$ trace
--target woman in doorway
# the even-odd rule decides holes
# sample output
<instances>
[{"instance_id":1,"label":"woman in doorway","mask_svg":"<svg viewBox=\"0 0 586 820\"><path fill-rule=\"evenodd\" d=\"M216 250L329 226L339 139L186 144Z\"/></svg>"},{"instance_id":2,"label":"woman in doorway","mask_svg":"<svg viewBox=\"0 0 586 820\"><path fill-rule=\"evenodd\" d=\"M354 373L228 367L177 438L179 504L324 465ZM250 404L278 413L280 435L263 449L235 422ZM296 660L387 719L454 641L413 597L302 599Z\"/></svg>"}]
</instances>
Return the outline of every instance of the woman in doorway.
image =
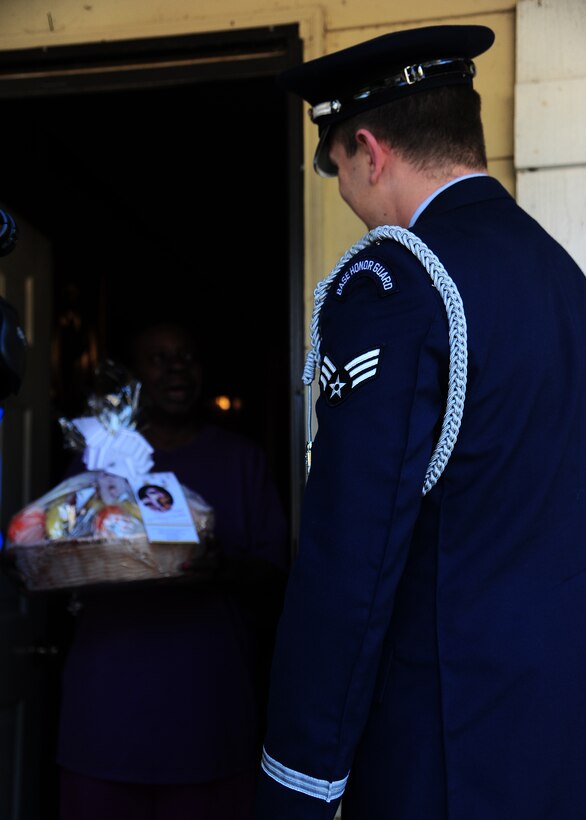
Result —
<instances>
[{"instance_id":1,"label":"woman in doorway","mask_svg":"<svg viewBox=\"0 0 586 820\"><path fill-rule=\"evenodd\" d=\"M190 328L170 321L142 328L131 341L131 367L141 384L146 424L142 433L153 448L154 472L174 472L180 483L200 494L214 508L217 555L204 567L192 569L190 581L109 591L84 595L74 637L64 670L58 758L61 775L61 820L246 820L251 816L254 788L259 765L267 674L272 643L288 566L287 525L263 451L253 441L204 421L201 409L202 363Z\"/></svg>"}]
</instances>

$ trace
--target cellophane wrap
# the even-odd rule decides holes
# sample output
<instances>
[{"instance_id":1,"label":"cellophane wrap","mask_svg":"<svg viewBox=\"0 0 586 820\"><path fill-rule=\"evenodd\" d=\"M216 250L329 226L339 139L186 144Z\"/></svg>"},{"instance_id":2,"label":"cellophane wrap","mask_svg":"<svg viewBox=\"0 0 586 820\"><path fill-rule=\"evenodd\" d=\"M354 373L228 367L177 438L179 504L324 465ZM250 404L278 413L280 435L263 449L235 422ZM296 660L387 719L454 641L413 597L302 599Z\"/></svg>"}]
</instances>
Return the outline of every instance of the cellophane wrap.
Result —
<instances>
[{"instance_id":1,"label":"cellophane wrap","mask_svg":"<svg viewBox=\"0 0 586 820\"><path fill-rule=\"evenodd\" d=\"M136 429L140 383L130 380L120 385L119 371L111 368L108 373L112 389L91 397L88 403L89 415L73 420L59 419L67 447L82 453L86 470L63 481L47 493L21 510L10 520L6 535L6 548L29 591L91 586L95 584L155 580L184 576L184 565L190 564L206 552L214 536L214 513L212 507L194 490L181 485L199 540L173 543L150 543L129 478L148 474L153 464L150 445Z\"/></svg>"}]
</instances>

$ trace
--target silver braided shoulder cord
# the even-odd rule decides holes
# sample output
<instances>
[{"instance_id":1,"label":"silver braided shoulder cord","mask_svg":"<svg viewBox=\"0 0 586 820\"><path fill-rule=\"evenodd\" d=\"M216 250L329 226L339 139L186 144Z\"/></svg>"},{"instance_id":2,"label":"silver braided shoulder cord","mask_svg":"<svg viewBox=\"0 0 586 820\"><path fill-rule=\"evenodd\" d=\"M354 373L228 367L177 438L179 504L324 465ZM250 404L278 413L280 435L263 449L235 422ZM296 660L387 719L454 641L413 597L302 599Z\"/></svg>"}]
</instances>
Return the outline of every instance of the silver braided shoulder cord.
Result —
<instances>
[{"instance_id":1,"label":"silver braided shoulder cord","mask_svg":"<svg viewBox=\"0 0 586 820\"><path fill-rule=\"evenodd\" d=\"M312 417L312 398L311 387L317 367L321 366L319 315L330 285L344 265L355 255L368 246L384 239L392 239L400 243L416 256L428 272L446 307L449 329L450 358L447 403L440 435L427 469L422 491L423 496L430 491L443 472L455 445L462 419L465 399L467 375L467 326L462 300L455 284L436 255L414 234L408 230L397 226L385 225L369 231L343 255L328 276L319 282L314 291L314 305L310 329L311 346L307 354L302 379L308 390L306 467L309 472L312 443L311 421Z\"/></svg>"}]
</instances>

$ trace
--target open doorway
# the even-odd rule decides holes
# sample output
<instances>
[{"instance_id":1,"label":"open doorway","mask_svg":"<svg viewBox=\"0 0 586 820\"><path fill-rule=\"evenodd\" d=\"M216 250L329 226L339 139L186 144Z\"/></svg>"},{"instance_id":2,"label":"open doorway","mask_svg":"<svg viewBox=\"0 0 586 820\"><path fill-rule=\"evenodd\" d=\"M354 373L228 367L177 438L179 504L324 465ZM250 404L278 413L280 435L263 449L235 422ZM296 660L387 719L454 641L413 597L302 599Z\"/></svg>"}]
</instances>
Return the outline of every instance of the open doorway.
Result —
<instances>
[{"instance_id":1,"label":"open doorway","mask_svg":"<svg viewBox=\"0 0 586 820\"><path fill-rule=\"evenodd\" d=\"M104 356L117 359L130 330L142 314L176 313L190 317L206 341L209 398L220 394L240 400L224 420L255 437L267 448L286 499L288 477L286 466L288 430L289 324L286 151L283 141L284 109L268 79L238 83L94 94L11 102L14 143L11 149L12 181L4 179L5 198L51 239L54 247L53 402L54 415L70 417L83 411L94 367ZM53 451L53 477L57 479L62 462L57 444Z\"/></svg>"},{"instance_id":2,"label":"open doorway","mask_svg":"<svg viewBox=\"0 0 586 820\"><path fill-rule=\"evenodd\" d=\"M209 398L219 394L238 399L224 419L258 439L266 447L287 504L289 486L291 285L289 263L290 186L288 180L287 104L269 76L164 86L3 100L4 138L3 199L52 240L54 256L53 379L53 414L69 417L82 411L96 363L105 357L117 358L131 327L141 314L176 310L193 318L207 341ZM63 465L58 440L52 449L52 477L57 479Z\"/></svg>"},{"instance_id":3,"label":"open doorway","mask_svg":"<svg viewBox=\"0 0 586 820\"><path fill-rule=\"evenodd\" d=\"M290 102L275 90L274 73L298 57L296 35L265 31L250 36L255 59L240 60L248 38L242 32L220 60L195 59L179 73L156 59L188 51L193 38L168 38L164 43L135 43L125 56L128 64L139 57L150 65L143 73L111 70L100 84L93 72L75 74L77 67L124 53L124 44L57 49L53 66L64 68L61 80L43 79L48 54L0 55L0 94L3 113L1 199L50 240L53 258L53 290L50 345L52 352L51 397L52 427L50 485L59 482L66 462L58 419L82 413L91 386L94 365L105 357L118 359L135 315L176 310L193 317L206 339L207 373L206 396L226 395L241 401L220 420L250 435L264 446L294 528L298 488L302 481L302 398L297 387L302 369L302 271L300 126ZM46 761L41 793L53 797L53 723L49 720L42 742ZM59 601L49 608L48 643L62 643ZM59 675L53 662L43 700L50 711L59 695ZM197 44L206 53L228 42L233 33L199 38ZM21 80L10 80L12 58L18 66ZM46 803L43 820L52 819ZM266 37L278 44L268 49Z\"/></svg>"}]
</instances>

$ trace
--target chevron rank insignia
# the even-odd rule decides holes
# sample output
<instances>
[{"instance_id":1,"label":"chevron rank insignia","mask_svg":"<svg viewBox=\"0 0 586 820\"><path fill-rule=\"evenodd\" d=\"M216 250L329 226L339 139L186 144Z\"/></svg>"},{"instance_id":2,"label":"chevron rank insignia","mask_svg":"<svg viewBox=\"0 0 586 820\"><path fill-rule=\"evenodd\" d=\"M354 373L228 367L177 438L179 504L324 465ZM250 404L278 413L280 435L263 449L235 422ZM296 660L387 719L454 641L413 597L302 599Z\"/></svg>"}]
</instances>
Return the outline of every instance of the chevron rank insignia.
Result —
<instances>
[{"instance_id":1,"label":"chevron rank insignia","mask_svg":"<svg viewBox=\"0 0 586 820\"><path fill-rule=\"evenodd\" d=\"M353 358L342 367L338 367L328 355L325 354L321 365L320 382L322 393L328 404L333 405L338 404L360 385L375 378L378 373L381 352L381 348L375 348Z\"/></svg>"}]
</instances>

